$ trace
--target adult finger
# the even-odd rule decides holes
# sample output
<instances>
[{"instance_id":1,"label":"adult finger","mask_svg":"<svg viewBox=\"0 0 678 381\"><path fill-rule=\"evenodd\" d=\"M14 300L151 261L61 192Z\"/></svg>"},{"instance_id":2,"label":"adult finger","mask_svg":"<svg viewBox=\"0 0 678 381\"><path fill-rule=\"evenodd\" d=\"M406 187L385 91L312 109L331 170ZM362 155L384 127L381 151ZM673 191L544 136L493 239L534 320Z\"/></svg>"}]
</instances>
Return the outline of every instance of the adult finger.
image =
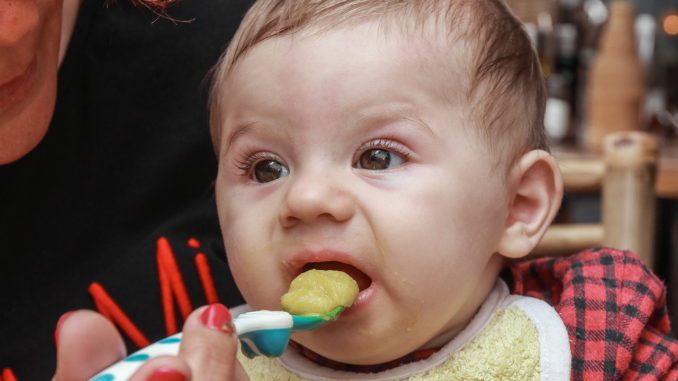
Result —
<instances>
[{"instance_id":1,"label":"adult finger","mask_svg":"<svg viewBox=\"0 0 678 381\"><path fill-rule=\"evenodd\" d=\"M183 330L183 335L179 354L190 366L194 380L206 381L215 380L249 380L242 367L236 358L238 347L238 340L233 327L229 310L221 304L213 304L198 309L191 314L186 321Z\"/></svg>"},{"instance_id":2,"label":"adult finger","mask_svg":"<svg viewBox=\"0 0 678 381\"><path fill-rule=\"evenodd\" d=\"M55 333L55 338L57 346L57 361L56 372L53 381L68 381L87 380L101 370L125 357L126 351L123 340L111 322L101 315L93 311L81 310L64 314L59 320Z\"/></svg>"},{"instance_id":3,"label":"adult finger","mask_svg":"<svg viewBox=\"0 0 678 381\"><path fill-rule=\"evenodd\" d=\"M176 356L158 356L147 361L135 372L133 376L129 378L129 381L186 381L191 379L191 371L187 363L182 359ZM192 380L200 380L199 378L195 378Z\"/></svg>"}]
</instances>

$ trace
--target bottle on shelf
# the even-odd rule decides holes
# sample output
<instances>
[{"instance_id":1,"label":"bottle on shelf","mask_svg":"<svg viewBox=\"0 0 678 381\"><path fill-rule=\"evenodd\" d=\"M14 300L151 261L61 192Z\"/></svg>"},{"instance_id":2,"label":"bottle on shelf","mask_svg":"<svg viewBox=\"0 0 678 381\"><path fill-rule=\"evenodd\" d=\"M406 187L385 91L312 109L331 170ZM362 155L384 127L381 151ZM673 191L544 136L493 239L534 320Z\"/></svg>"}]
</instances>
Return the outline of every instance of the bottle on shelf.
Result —
<instances>
[{"instance_id":1,"label":"bottle on shelf","mask_svg":"<svg viewBox=\"0 0 678 381\"><path fill-rule=\"evenodd\" d=\"M639 58L636 46L636 38L634 30L635 16L635 10L630 1L622 0L616 0L610 3L609 16L607 23L604 27L599 44L599 51L590 68L587 84L587 112L585 126L585 143L587 148L593 151L601 151L604 136L615 131L641 130L641 107L645 94L645 73Z\"/></svg>"}]
</instances>

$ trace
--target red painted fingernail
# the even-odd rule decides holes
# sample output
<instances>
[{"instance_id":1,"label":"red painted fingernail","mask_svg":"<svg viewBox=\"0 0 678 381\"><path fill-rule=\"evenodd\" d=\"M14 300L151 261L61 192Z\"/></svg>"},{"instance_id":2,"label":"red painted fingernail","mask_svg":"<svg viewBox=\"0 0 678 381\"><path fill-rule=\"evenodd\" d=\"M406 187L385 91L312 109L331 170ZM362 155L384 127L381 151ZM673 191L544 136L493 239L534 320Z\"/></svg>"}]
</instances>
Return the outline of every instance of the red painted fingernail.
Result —
<instances>
[{"instance_id":1,"label":"red painted fingernail","mask_svg":"<svg viewBox=\"0 0 678 381\"><path fill-rule=\"evenodd\" d=\"M220 304L212 304L205 309L202 313L200 317L201 323L209 328L220 330L227 333L231 333L233 331L231 321L231 315L228 309L224 305Z\"/></svg>"},{"instance_id":2,"label":"red painted fingernail","mask_svg":"<svg viewBox=\"0 0 678 381\"><path fill-rule=\"evenodd\" d=\"M145 381L186 381L187 377L182 373L176 370L171 368L162 367L153 371L150 376Z\"/></svg>"},{"instance_id":3,"label":"red painted fingernail","mask_svg":"<svg viewBox=\"0 0 678 381\"><path fill-rule=\"evenodd\" d=\"M76 311L69 311L65 313L58 319L54 333L54 341L56 345L58 342L60 328L70 315L71 315Z\"/></svg>"}]
</instances>

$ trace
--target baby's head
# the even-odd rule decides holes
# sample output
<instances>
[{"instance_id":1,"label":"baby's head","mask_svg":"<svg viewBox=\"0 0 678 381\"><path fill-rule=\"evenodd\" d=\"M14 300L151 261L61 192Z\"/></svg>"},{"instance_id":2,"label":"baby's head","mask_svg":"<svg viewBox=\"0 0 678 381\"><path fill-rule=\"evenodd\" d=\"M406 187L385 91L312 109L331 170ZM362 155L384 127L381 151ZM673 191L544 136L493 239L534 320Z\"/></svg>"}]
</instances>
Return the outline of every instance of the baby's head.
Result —
<instances>
[{"instance_id":1,"label":"baby's head","mask_svg":"<svg viewBox=\"0 0 678 381\"><path fill-rule=\"evenodd\" d=\"M219 213L230 266L243 296L254 308L279 309L279 299L296 275L308 268L344 270L356 279L361 289L357 302L334 324L294 337L299 343L333 360L356 364L373 364L389 361L463 329L491 289L506 259L523 257L536 245L558 208L562 187L553 159L546 153L542 122L544 91L539 67L529 41L518 22L498 0L365 0L359 1L273 0L254 4L216 70L211 104L212 130L220 161L216 190Z\"/></svg>"}]
</instances>

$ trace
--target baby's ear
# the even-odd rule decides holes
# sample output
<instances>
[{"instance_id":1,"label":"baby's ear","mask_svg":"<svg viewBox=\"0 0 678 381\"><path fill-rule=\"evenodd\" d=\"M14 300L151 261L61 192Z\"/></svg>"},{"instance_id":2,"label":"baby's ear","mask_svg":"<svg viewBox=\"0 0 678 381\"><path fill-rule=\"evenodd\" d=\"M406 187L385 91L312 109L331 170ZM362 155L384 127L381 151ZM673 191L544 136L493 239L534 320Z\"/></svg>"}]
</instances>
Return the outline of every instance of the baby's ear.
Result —
<instances>
[{"instance_id":1,"label":"baby's ear","mask_svg":"<svg viewBox=\"0 0 678 381\"><path fill-rule=\"evenodd\" d=\"M510 172L508 182L510 191L509 208L505 225L505 230L498 245L497 252L505 257L512 258L521 258L530 253L540 240L558 211L563 193L562 179L554 158L546 152L541 150L533 150L519 158Z\"/></svg>"}]
</instances>

